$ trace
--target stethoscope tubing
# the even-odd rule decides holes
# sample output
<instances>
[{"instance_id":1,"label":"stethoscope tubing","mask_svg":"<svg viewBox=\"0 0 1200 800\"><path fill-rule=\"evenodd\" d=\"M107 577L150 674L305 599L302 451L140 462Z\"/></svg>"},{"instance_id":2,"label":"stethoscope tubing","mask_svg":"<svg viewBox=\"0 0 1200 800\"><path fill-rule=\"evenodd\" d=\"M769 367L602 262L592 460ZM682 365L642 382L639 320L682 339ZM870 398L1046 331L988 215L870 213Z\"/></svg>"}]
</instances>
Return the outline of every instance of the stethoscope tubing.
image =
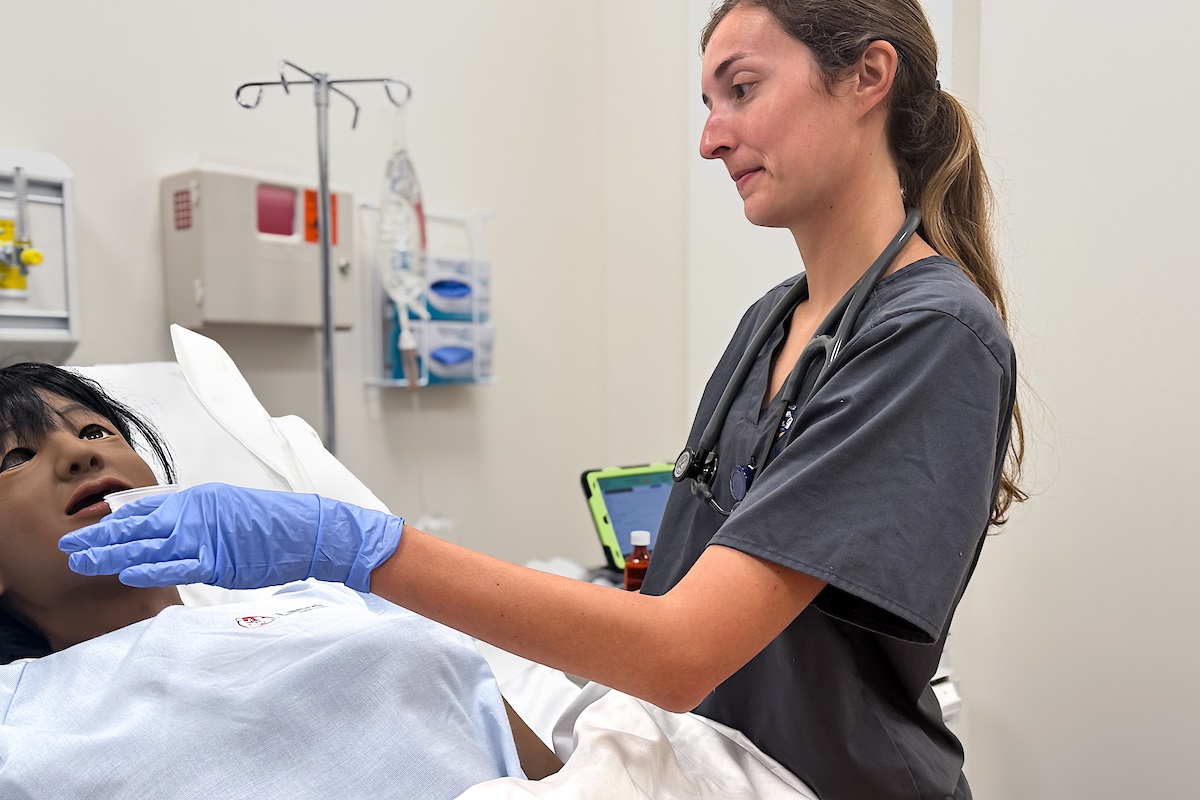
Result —
<instances>
[{"instance_id":1,"label":"stethoscope tubing","mask_svg":"<svg viewBox=\"0 0 1200 800\"><path fill-rule=\"evenodd\" d=\"M805 349L789 377L788 384L794 379L802 380L812 365L802 363L809 348L813 348L813 354L809 357L810 361L819 355L824 355L824 361L816 379L802 396L785 392L784 397L792 404L797 406L797 414L834 373L837 360L851 336L855 325L872 292L896 258L911 239L921 222L921 215L918 209L912 208L907 211L905 223L868 269L842 298L822 322L818 331L827 331L838 320L835 333L831 336L818 333Z\"/></svg>"},{"instance_id":2,"label":"stethoscope tubing","mask_svg":"<svg viewBox=\"0 0 1200 800\"><path fill-rule=\"evenodd\" d=\"M895 259L909 242L921 223L921 214L918 208L909 208L901 228L871 265L827 315L818 328L818 332L804 348L783 387L781 416L788 408L795 407L793 419L833 374L837 361L871 293ZM707 424L694 451L685 450L680 459L690 453L689 463L700 472L692 478L692 492L726 517L730 512L721 508L712 495L711 486L718 464L715 448L731 408L764 346L779 325L808 295L807 275L802 275L771 310L763 323L756 331L738 363ZM817 357L824 360L815 380L806 387L802 387ZM761 460L764 468L778 424L769 437ZM793 425L784 444L791 440L798 426ZM833 335L825 334L837 321Z\"/></svg>"},{"instance_id":3,"label":"stethoscope tubing","mask_svg":"<svg viewBox=\"0 0 1200 800\"><path fill-rule=\"evenodd\" d=\"M736 397L737 391L729 391L729 387L735 386L740 390L753 366L757 357L774 331L788 314L794 310L807 294L807 279L803 274L771 310L767 318L754 335L738 364L703 432L696 448L697 453L707 453L712 451L719 437L725 421ZM755 354L753 358L749 357L750 352Z\"/></svg>"}]
</instances>

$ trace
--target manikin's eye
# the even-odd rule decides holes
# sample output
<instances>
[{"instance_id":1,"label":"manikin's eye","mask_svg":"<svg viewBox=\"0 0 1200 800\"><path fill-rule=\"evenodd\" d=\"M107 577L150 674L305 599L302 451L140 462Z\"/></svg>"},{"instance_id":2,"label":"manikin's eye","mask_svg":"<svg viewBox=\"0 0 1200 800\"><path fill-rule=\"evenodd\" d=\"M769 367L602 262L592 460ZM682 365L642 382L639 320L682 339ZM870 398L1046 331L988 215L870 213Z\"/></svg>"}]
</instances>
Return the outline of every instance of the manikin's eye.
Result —
<instances>
[{"instance_id":1,"label":"manikin's eye","mask_svg":"<svg viewBox=\"0 0 1200 800\"><path fill-rule=\"evenodd\" d=\"M7 452L0 461L0 473L18 466L30 460L36 454L28 448L18 447Z\"/></svg>"},{"instance_id":2,"label":"manikin's eye","mask_svg":"<svg viewBox=\"0 0 1200 800\"><path fill-rule=\"evenodd\" d=\"M96 440L105 438L116 435L114 433L97 424L91 424L86 426L80 431L79 438L90 440Z\"/></svg>"}]
</instances>

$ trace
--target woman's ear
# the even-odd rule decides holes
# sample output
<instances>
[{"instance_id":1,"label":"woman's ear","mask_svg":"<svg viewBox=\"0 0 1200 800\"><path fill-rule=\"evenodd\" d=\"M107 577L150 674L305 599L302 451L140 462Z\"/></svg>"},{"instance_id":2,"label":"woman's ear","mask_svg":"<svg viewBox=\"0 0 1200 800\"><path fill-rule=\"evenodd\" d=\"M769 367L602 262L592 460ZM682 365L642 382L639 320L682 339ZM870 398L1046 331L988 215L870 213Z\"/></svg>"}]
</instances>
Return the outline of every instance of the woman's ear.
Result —
<instances>
[{"instance_id":1,"label":"woman's ear","mask_svg":"<svg viewBox=\"0 0 1200 800\"><path fill-rule=\"evenodd\" d=\"M861 56L854 70L855 87L854 92L859 100L864 113L880 105L888 95L894 82L898 61L898 55L893 45L885 40L875 40L868 45Z\"/></svg>"}]
</instances>

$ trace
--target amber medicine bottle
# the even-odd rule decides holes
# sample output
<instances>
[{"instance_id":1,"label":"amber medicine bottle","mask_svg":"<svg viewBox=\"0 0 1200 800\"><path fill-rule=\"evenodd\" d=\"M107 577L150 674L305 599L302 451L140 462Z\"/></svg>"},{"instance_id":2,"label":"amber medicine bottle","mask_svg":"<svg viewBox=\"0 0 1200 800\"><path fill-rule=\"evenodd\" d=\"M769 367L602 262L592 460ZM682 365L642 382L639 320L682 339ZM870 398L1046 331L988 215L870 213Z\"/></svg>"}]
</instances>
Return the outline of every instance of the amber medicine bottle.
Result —
<instances>
[{"instance_id":1,"label":"amber medicine bottle","mask_svg":"<svg viewBox=\"0 0 1200 800\"><path fill-rule=\"evenodd\" d=\"M632 553L625 558L624 577L624 589L630 591L636 591L640 589L650 561L651 554L648 548L650 541L650 532L643 530L631 532Z\"/></svg>"}]
</instances>

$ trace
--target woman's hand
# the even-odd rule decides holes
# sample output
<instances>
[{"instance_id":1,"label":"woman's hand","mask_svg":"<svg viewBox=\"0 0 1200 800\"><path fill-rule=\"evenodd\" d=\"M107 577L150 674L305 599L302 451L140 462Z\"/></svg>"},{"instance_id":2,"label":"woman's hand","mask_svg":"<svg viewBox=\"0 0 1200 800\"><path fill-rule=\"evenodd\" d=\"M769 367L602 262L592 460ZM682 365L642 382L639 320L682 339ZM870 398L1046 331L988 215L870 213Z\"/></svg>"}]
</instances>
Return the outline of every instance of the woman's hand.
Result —
<instances>
[{"instance_id":1,"label":"woman's hand","mask_svg":"<svg viewBox=\"0 0 1200 800\"><path fill-rule=\"evenodd\" d=\"M128 504L98 523L62 537L59 548L70 554L69 568L84 575L117 574L126 585L141 586L203 583L237 589L276 585L310 577L343 584L361 592L369 592L371 571L396 551L404 521L390 515L311 495L249 489L219 484L204 484L176 494L153 496Z\"/></svg>"}]
</instances>

